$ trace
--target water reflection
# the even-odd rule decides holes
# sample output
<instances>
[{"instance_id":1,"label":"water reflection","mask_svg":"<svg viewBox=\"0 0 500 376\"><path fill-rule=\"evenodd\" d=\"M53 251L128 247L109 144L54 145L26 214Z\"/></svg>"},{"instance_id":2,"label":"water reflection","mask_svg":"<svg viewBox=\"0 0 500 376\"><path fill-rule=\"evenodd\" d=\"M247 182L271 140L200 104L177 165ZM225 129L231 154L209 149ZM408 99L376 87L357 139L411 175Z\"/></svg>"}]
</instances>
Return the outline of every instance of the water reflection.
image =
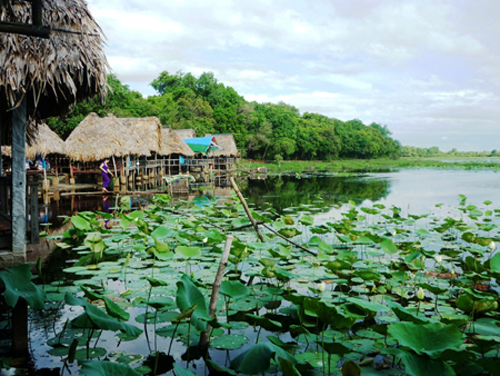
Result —
<instances>
[{"instance_id":1,"label":"water reflection","mask_svg":"<svg viewBox=\"0 0 500 376\"><path fill-rule=\"evenodd\" d=\"M313 175L303 176L281 175L279 176L269 176L266 180L250 179L242 187L243 195L259 209L263 209L271 206L282 215L284 209L306 205L313 205L327 207L344 204L351 200L358 204L366 200L377 201L390 195L391 180L386 177L380 178L373 176L353 176L345 177L326 175Z\"/></svg>"}]
</instances>

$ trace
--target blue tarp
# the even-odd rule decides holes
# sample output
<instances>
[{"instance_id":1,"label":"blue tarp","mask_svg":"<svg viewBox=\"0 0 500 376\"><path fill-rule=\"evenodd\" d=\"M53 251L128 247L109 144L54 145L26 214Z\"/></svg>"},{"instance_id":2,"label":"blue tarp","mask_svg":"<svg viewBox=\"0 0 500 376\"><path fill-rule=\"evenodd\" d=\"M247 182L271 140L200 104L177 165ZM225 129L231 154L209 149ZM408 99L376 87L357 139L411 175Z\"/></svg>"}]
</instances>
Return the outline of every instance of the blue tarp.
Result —
<instances>
[{"instance_id":1,"label":"blue tarp","mask_svg":"<svg viewBox=\"0 0 500 376\"><path fill-rule=\"evenodd\" d=\"M183 139L186 144L196 153L207 153L211 150L215 150L219 148L219 147L214 137L207 137L189 138Z\"/></svg>"}]
</instances>

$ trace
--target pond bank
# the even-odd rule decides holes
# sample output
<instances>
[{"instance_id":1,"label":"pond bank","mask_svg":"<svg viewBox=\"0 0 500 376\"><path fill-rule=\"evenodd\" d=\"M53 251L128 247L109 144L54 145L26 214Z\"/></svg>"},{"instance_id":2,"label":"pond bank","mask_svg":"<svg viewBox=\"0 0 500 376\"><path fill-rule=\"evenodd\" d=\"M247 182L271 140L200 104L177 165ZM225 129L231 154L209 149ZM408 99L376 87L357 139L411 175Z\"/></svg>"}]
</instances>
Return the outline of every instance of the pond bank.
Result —
<instances>
[{"instance_id":1,"label":"pond bank","mask_svg":"<svg viewBox=\"0 0 500 376\"><path fill-rule=\"evenodd\" d=\"M299 160L277 162L249 160L242 159L237 164L238 170L250 173L253 168L267 168L268 173L293 172L350 172L354 173L361 172L375 172L382 171L386 172L403 168L425 168L458 169L470 170L479 169L492 169L496 171L500 170L500 160L497 158L483 158L435 159L401 158L399 159L381 159L361 160L357 159L324 161L297 161Z\"/></svg>"}]
</instances>

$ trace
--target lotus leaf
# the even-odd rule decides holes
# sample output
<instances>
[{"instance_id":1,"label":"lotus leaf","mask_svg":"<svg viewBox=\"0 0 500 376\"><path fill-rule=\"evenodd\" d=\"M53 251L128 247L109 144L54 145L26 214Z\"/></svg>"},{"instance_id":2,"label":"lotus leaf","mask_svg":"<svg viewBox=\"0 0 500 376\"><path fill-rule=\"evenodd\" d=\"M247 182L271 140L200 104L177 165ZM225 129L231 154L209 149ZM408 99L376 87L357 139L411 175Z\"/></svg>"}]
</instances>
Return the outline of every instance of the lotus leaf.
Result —
<instances>
[{"instance_id":1,"label":"lotus leaf","mask_svg":"<svg viewBox=\"0 0 500 376\"><path fill-rule=\"evenodd\" d=\"M391 239L387 238L385 238L380 244L382 250L386 253L390 255L395 254L398 250L396 246Z\"/></svg>"},{"instance_id":2,"label":"lotus leaf","mask_svg":"<svg viewBox=\"0 0 500 376\"><path fill-rule=\"evenodd\" d=\"M396 315L401 321L408 321L417 324L425 324L430 322L430 320L423 315L420 316L420 317L414 314L404 307L399 304L394 302L389 302L389 306Z\"/></svg>"},{"instance_id":3,"label":"lotus leaf","mask_svg":"<svg viewBox=\"0 0 500 376\"><path fill-rule=\"evenodd\" d=\"M463 336L459 329L453 325L444 325L440 323L435 323L420 325L408 322L400 322L391 324L388 328L388 333L394 338L403 346L409 347L419 355L426 354L432 358L436 358L446 350L451 349L459 349L463 341Z\"/></svg>"},{"instance_id":4,"label":"lotus leaf","mask_svg":"<svg viewBox=\"0 0 500 376\"><path fill-rule=\"evenodd\" d=\"M198 247L179 246L175 249L175 253L181 256L186 258L190 258L197 257L201 255L201 249Z\"/></svg>"},{"instance_id":5,"label":"lotus leaf","mask_svg":"<svg viewBox=\"0 0 500 376\"><path fill-rule=\"evenodd\" d=\"M333 247L329 244L323 241L319 243L318 248L320 251L325 253L330 254L333 252Z\"/></svg>"},{"instance_id":6,"label":"lotus leaf","mask_svg":"<svg viewBox=\"0 0 500 376\"><path fill-rule=\"evenodd\" d=\"M181 279L177 284L178 289L177 291L176 298L177 306L183 311L184 311L196 305L196 307L191 317L192 324L199 330L204 331L206 330L206 322L211 320L208 311L205 299L203 295L188 276L183 275Z\"/></svg>"},{"instance_id":7,"label":"lotus leaf","mask_svg":"<svg viewBox=\"0 0 500 376\"><path fill-rule=\"evenodd\" d=\"M224 295L228 296L234 299L240 299L246 297L250 294L251 290L245 285L239 281L233 281L222 281L220 288L220 293Z\"/></svg>"},{"instance_id":8,"label":"lotus leaf","mask_svg":"<svg viewBox=\"0 0 500 376\"><path fill-rule=\"evenodd\" d=\"M90 231L91 229L90 223L84 218L78 215L71 217L71 222L76 230L77 229L84 231Z\"/></svg>"},{"instance_id":9,"label":"lotus leaf","mask_svg":"<svg viewBox=\"0 0 500 376\"><path fill-rule=\"evenodd\" d=\"M496 310L498 307L498 302L488 297L484 297L483 299L479 298L474 299L474 295L467 293L459 296L456 301L456 306L461 310L467 313L484 314Z\"/></svg>"},{"instance_id":10,"label":"lotus leaf","mask_svg":"<svg viewBox=\"0 0 500 376\"><path fill-rule=\"evenodd\" d=\"M405 366L405 371L412 376L455 376L456 374L450 366L441 360L433 359L425 355L417 355L411 352L397 349L386 349L384 352L388 350L397 350L389 352L393 355L400 356Z\"/></svg>"},{"instance_id":11,"label":"lotus leaf","mask_svg":"<svg viewBox=\"0 0 500 376\"><path fill-rule=\"evenodd\" d=\"M112 317L100 309L87 302L83 299L72 295L66 292L65 299L66 303L70 305L78 305L85 308L85 313L78 317L72 320L72 324L77 327L85 328L88 327L92 327L105 330L110 330L114 331L119 330L123 333L133 337L136 337L142 333L142 330L132 325L123 323Z\"/></svg>"},{"instance_id":12,"label":"lotus leaf","mask_svg":"<svg viewBox=\"0 0 500 376\"><path fill-rule=\"evenodd\" d=\"M168 283L162 280L150 277L144 276L142 278L148 281L151 287L168 286Z\"/></svg>"},{"instance_id":13,"label":"lotus leaf","mask_svg":"<svg viewBox=\"0 0 500 376\"><path fill-rule=\"evenodd\" d=\"M309 226L311 226L313 224L314 220L314 218L310 216L302 216L299 221L304 225Z\"/></svg>"},{"instance_id":14,"label":"lotus leaf","mask_svg":"<svg viewBox=\"0 0 500 376\"><path fill-rule=\"evenodd\" d=\"M196 373L193 372L187 369L185 369L178 365L178 363L174 363L173 366L175 375L178 376L196 376Z\"/></svg>"},{"instance_id":15,"label":"lotus leaf","mask_svg":"<svg viewBox=\"0 0 500 376\"><path fill-rule=\"evenodd\" d=\"M60 347L55 347L49 350L48 353L49 354L53 356L59 357L63 357L68 356L70 348L66 346L58 346Z\"/></svg>"},{"instance_id":16,"label":"lotus leaf","mask_svg":"<svg viewBox=\"0 0 500 376\"><path fill-rule=\"evenodd\" d=\"M90 348L88 352L87 353L87 349L80 349L76 350L74 357L76 360L87 359L98 358L103 356L106 355L106 349L98 347L96 348Z\"/></svg>"},{"instance_id":17,"label":"lotus leaf","mask_svg":"<svg viewBox=\"0 0 500 376\"><path fill-rule=\"evenodd\" d=\"M279 356L295 364L297 363L297 360L289 353L277 346L267 342L265 343L260 343L253 346L249 349L243 352L231 361L231 368L235 369L240 372L249 375L261 374L269 368L271 359L275 359Z\"/></svg>"},{"instance_id":18,"label":"lotus leaf","mask_svg":"<svg viewBox=\"0 0 500 376\"><path fill-rule=\"evenodd\" d=\"M22 264L2 271L0 271L0 279L5 283L5 291L3 294L5 298L5 302L11 307L15 307L19 298L23 298L32 309L41 309L45 308L44 301L45 294L40 288L31 281L32 275L30 269L30 265L26 264Z\"/></svg>"},{"instance_id":19,"label":"lotus leaf","mask_svg":"<svg viewBox=\"0 0 500 376\"><path fill-rule=\"evenodd\" d=\"M130 314L124 310L121 306L114 301L109 298L105 296L103 298L105 304L106 312L111 316L119 320L127 321L130 317Z\"/></svg>"},{"instance_id":20,"label":"lotus leaf","mask_svg":"<svg viewBox=\"0 0 500 376\"><path fill-rule=\"evenodd\" d=\"M211 346L218 349L231 350L240 348L244 345L249 341L248 337L241 335L228 334L226 335L222 335L213 339L210 343Z\"/></svg>"},{"instance_id":21,"label":"lotus leaf","mask_svg":"<svg viewBox=\"0 0 500 376\"><path fill-rule=\"evenodd\" d=\"M390 310L388 307L377 303L370 302L366 300L361 299L352 297L348 297L347 301L357 306L363 310L369 312L369 313L386 312Z\"/></svg>"},{"instance_id":22,"label":"lotus leaf","mask_svg":"<svg viewBox=\"0 0 500 376\"><path fill-rule=\"evenodd\" d=\"M166 307L171 308L175 308L175 304L172 298L171 298L167 296L156 296L152 298L146 303L150 306L156 309L162 309Z\"/></svg>"},{"instance_id":23,"label":"lotus leaf","mask_svg":"<svg viewBox=\"0 0 500 376\"><path fill-rule=\"evenodd\" d=\"M351 360L347 360L342 366L341 373L342 371L342 376L360 376L361 374L361 369L358 363Z\"/></svg>"},{"instance_id":24,"label":"lotus leaf","mask_svg":"<svg viewBox=\"0 0 500 376\"><path fill-rule=\"evenodd\" d=\"M84 362L80 370L80 375L85 376L108 376L112 375L127 376L141 376L141 374L137 372L133 369L124 364L116 363L108 361L90 361L88 362Z\"/></svg>"}]
</instances>

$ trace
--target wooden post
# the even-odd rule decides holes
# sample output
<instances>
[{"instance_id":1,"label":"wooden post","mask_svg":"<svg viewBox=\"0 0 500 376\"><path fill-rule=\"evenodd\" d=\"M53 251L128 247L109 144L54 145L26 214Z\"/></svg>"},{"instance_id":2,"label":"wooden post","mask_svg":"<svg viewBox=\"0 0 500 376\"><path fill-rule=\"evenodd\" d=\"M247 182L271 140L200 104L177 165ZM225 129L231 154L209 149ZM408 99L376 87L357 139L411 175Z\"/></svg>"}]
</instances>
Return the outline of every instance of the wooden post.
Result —
<instances>
[{"instance_id":1,"label":"wooden post","mask_svg":"<svg viewBox=\"0 0 500 376\"><path fill-rule=\"evenodd\" d=\"M260 240L264 243L265 241L258 227L257 223L251 214L249 208L236 183L235 182L233 177L230 177L229 179L232 186L240 200L249 219L258 235Z\"/></svg>"},{"instance_id":2,"label":"wooden post","mask_svg":"<svg viewBox=\"0 0 500 376\"><path fill-rule=\"evenodd\" d=\"M23 355L27 354L29 349L28 344L28 308L26 300L22 298L20 298L17 303L12 312L12 348L13 352L16 356Z\"/></svg>"},{"instance_id":3,"label":"wooden post","mask_svg":"<svg viewBox=\"0 0 500 376\"><path fill-rule=\"evenodd\" d=\"M38 176L36 175L31 178L29 185L29 195L30 219L31 217L30 224L30 244L38 244L40 239L39 236L39 229L38 196Z\"/></svg>"},{"instance_id":4,"label":"wooden post","mask_svg":"<svg viewBox=\"0 0 500 376\"><path fill-rule=\"evenodd\" d=\"M0 119L0 176L2 176L4 175L3 170L3 157L1 153L2 146L2 136L1 138L2 133L3 123Z\"/></svg>"},{"instance_id":5,"label":"wooden post","mask_svg":"<svg viewBox=\"0 0 500 376\"><path fill-rule=\"evenodd\" d=\"M27 189L26 178L26 135L27 111L26 98L23 98L17 108L12 111L12 246L13 258L17 259L14 264L26 262L26 193Z\"/></svg>"},{"instance_id":6,"label":"wooden post","mask_svg":"<svg viewBox=\"0 0 500 376\"><path fill-rule=\"evenodd\" d=\"M217 307L217 302L220 288L225 269L227 265L228 258L230 251L233 239L233 235L228 235L226 239L225 247L221 258L219 266L218 271L215 278L212 289L212 293L209 305L209 314L211 318L214 318L216 311ZM201 334L199 345L203 347L207 345L209 339L208 334L210 330L210 326L207 326L207 330Z\"/></svg>"},{"instance_id":7,"label":"wooden post","mask_svg":"<svg viewBox=\"0 0 500 376\"><path fill-rule=\"evenodd\" d=\"M119 176L117 175L117 171L115 157L113 154L112 158L113 162L114 172L115 177Z\"/></svg>"}]
</instances>

